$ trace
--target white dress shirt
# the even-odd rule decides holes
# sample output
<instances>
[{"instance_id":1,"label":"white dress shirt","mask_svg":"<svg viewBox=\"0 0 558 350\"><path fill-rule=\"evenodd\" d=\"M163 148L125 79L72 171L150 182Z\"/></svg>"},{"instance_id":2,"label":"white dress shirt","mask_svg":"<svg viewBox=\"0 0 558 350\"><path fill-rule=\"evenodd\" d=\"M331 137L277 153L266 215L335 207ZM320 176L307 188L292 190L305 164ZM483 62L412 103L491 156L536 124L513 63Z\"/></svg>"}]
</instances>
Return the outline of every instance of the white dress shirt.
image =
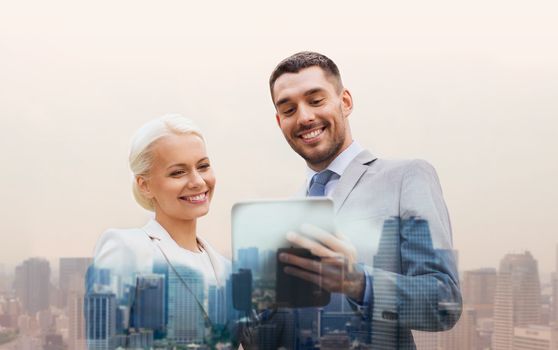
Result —
<instances>
[{"instance_id":1,"label":"white dress shirt","mask_svg":"<svg viewBox=\"0 0 558 350\"><path fill-rule=\"evenodd\" d=\"M351 162L360 152L364 150L356 141L353 141L350 146L346 149L333 160L326 169L333 171L334 173L329 181L325 187L325 196L330 197L336 187L339 180L342 175ZM307 172L306 193L308 193L310 183L313 177L317 172L308 167L307 168Z\"/></svg>"}]
</instances>

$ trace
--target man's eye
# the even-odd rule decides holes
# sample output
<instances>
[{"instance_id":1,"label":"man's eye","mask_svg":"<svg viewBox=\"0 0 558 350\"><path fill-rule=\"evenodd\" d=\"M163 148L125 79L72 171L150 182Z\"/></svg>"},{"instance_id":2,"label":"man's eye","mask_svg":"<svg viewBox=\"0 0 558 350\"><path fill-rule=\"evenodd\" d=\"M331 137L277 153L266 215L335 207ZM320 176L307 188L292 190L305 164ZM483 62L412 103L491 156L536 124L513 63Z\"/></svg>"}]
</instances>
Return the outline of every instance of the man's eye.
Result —
<instances>
[{"instance_id":1,"label":"man's eye","mask_svg":"<svg viewBox=\"0 0 558 350\"><path fill-rule=\"evenodd\" d=\"M312 106L313 105L317 105L320 104L323 100L324 102L324 98L320 98L322 99L315 99L311 101Z\"/></svg>"},{"instance_id":2,"label":"man's eye","mask_svg":"<svg viewBox=\"0 0 558 350\"><path fill-rule=\"evenodd\" d=\"M283 114L285 115L289 115L293 113L294 113L295 109L293 108L289 108L284 110L283 109Z\"/></svg>"},{"instance_id":3,"label":"man's eye","mask_svg":"<svg viewBox=\"0 0 558 350\"><path fill-rule=\"evenodd\" d=\"M198 169L203 170L207 169L211 166L210 165L209 163L202 163L204 164L200 164L198 168Z\"/></svg>"}]
</instances>

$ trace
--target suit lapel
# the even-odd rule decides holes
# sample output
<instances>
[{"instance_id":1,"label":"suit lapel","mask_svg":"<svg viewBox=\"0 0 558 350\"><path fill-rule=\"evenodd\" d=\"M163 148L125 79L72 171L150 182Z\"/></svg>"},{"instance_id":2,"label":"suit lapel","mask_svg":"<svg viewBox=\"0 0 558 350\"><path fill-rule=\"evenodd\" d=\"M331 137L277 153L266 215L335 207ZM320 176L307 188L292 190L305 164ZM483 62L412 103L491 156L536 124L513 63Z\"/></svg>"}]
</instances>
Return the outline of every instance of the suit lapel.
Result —
<instances>
[{"instance_id":1,"label":"suit lapel","mask_svg":"<svg viewBox=\"0 0 558 350\"><path fill-rule=\"evenodd\" d=\"M367 170L370 163L377 159L371 153L366 150L364 150L356 156L346 169L340 179L332 195L332 200L333 198L336 213L340 210L349 195L354 188L361 177Z\"/></svg>"}]
</instances>

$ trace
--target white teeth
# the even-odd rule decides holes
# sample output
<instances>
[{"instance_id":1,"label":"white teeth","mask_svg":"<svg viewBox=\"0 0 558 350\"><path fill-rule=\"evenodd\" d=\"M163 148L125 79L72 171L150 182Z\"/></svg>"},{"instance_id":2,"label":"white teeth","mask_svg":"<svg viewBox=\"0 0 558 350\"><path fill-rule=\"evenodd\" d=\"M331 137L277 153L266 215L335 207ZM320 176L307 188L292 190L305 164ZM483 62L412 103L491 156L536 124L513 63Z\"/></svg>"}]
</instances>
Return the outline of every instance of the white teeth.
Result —
<instances>
[{"instance_id":1,"label":"white teeth","mask_svg":"<svg viewBox=\"0 0 558 350\"><path fill-rule=\"evenodd\" d=\"M181 197L189 201L198 201L202 200L206 198L206 194L204 193L201 194L194 196Z\"/></svg>"},{"instance_id":2,"label":"white teeth","mask_svg":"<svg viewBox=\"0 0 558 350\"><path fill-rule=\"evenodd\" d=\"M306 134L303 134L302 137L304 139L308 139L316 137L321 134L323 130L322 129L318 129Z\"/></svg>"}]
</instances>

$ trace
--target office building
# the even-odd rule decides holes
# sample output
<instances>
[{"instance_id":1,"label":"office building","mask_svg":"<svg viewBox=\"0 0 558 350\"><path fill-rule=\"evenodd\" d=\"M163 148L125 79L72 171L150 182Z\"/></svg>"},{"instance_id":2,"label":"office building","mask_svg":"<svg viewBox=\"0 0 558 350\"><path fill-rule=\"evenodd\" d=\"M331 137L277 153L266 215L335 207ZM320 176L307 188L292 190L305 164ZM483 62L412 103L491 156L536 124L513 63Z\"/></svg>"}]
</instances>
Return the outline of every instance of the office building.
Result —
<instances>
[{"instance_id":1,"label":"office building","mask_svg":"<svg viewBox=\"0 0 558 350\"><path fill-rule=\"evenodd\" d=\"M86 350L86 344L85 322L84 307L84 294L83 287L81 291L78 290L70 291L67 297L68 330L68 346L69 350Z\"/></svg>"},{"instance_id":2,"label":"office building","mask_svg":"<svg viewBox=\"0 0 558 350\"><path fill-rule=\"evenodd\" d=\"M152 330L152 336L159 338L163 336L165 331L165 314L166 308L164 304L165 288L165 282L164 275L153 274L137 275L136 283L132 324L133 328Z\"/></svg>"},{"instance_id":3,"label":"office building","mask_svg":"<svg viewBox=\"0 0 558 350\"><path fill-rule=\"evenodd\" d=\"M238 271L240 269L247 269L251 270L253 276L259 275L260 270L259 261L259 252L257 247L251 247L239 249L237 253L238 258L235 264L235 271Z\"/></svg>"},{"instance_id":4,"label":"office building","mask_svg":"<svg viewBox=\"0 0 558 350\"><path fill-rule=\"evenodd\" d=\"M465 307L457 324L450 330L438 333L438 345L440 350L470 350L479 348L478 345L477 321L476 310L470 307Z\"/></svg>"},{"instance_id":5,"label":"office building","mask_svg":"<svg viewBox=\"0 0 558 350\"><path fill-rule=\"evenodd\" d=\"M489 318L493 317L494 307L494 300L496 288L497 276L496 269L488 268L476 269L478 270L465 271L463 275L461 287L464 305L475 310L477 318Z\"/></svg>"},{"instance_id":6,"label":"office building","mask_svg":"<svg viewBox=\"0 0 558 350\"><path fill-rule=\"evenodd\" d=\"M516 327L514 328L513 339L513 350L554 350L558 349L557 329L554 329L548 326L534 325L528 325L530 326Z\"/></svg>"},{"instance_id":7,"label":"office building","mask_svg":"<svg viewBox=\"0 0 558 350\"><path fill-rule=\"evenodd\" d=\"M78 289L85 284L85 278L88 267L92 264L92 258L82 257L76 257L72 258L59 258L59 275L60 306L65 307L67 306L69 292L72 290Z\"/></svg>"},{"instance_id":8,"label":"office building","mask_svg":"<svg viewBox=\"0 0 558 350\"><path fill-rule=\"evenodd\" d=\"M86 295L84 299L84 309L86 324L86 336L89 350L111 350L114 346L114 338L116 334L116 317L117 303L115 294L108 292L93 292Z\"/></svg>"},{"instance_id":9,"label":"office building","mask_svg":"<svg viewBox=\"0 0 558 350\"><path fill-rule=\"evenodd\" d=\"M513 350L514 328L539 323L541 310L541 290L539 278L537 262L528 251L523 254L508 254L501 261L497 277L494 312L494 331L492 339L492 346L494 350Z\"/></svg>"},{"instance_id":10,"label":"office building","mask_svg":"<svg viewBox=\"0 0 558 350\"><path fill-rule=\"evenodd\" d=\"M174 271L169 271L168 316L167 339L172 343L184 345L185 344L200 344L204 341L206 324L204 306L204 282L203 277L199 272L184 266L176 266Z\"/></svg>"},{"instance_id":11,"label":"office building","mask_svg":"<svg viewBox=\"0 0 558 350\"><path fill-rule=\"evenodd\" d=\"M38 311L49 309L50 274L51 273L49 261L41 258L31 258L26 260L15 269L15 286L16 294L22 304L24 312L34 316Z\"/></svg>"},{"instance_id":12,"label":"office building","mask_svg":"<svg viewBox=\"0 0 558 350\"><path fill-rule=\"evenodd\" d=\"M210 285L208 291L208 313L210 318L215 325L224 325L227 323L227 319L226 290L225 286L220 287L215 285Z\"/></svg>"},{"instance_id":13,"label":"office building","mask_svg":"<svg viewBox=\"0 0 558 350\"><path fill-rule=\"evenodd\" d=\"M133 349L152 349L154 342L154 335L152 330L143 329L136 332L132 332L132 333L128 335L128 348Z\"/></svg>"}]
</instances>

